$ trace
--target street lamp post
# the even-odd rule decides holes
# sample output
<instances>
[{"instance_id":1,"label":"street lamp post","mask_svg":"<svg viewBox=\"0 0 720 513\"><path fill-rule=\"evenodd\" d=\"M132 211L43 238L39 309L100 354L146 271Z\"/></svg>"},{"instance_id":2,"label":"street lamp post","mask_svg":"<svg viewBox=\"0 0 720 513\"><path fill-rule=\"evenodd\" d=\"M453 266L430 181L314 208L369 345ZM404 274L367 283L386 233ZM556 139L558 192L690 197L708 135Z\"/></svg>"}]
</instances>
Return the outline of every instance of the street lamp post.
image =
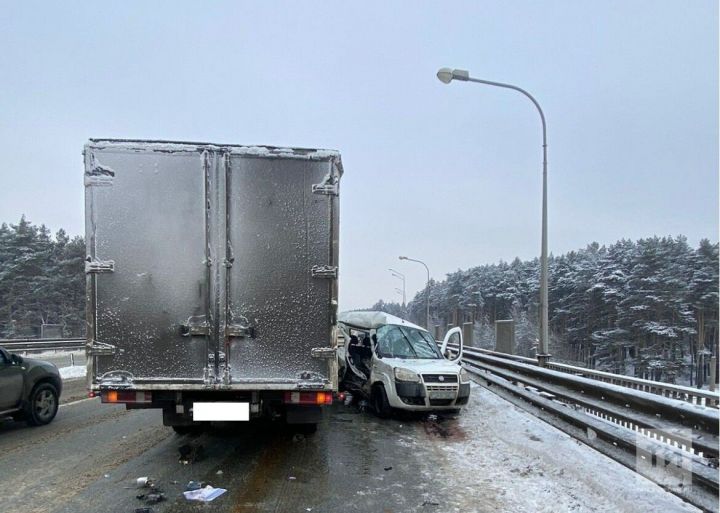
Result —
<instances>
[{"instance_id":1,"label":"street lamp post","mask_svg":"<svg viewBox=\"0 0 720 513\"><path fill-rule=\"evenodd\" d=\"M425 323L426 329L431 330L430 323L430 285L430 274L428 266L423 262L419 260L410 258L405 256L399 256L399 260L406 260L418 263L424 266L426 270L427 274L426 291L426 310Z\"/></svg>"},{"instance_id":2,"label":"street lamp post","mask_svg":"<svg viewBox=\"0 0 720 513\"><path fill-rule=\"evenodd\" d=\"M405 275L391 268L389 269L388 269L392 274L394 276L402 280L402 304L403 308L405 307L406 299L406 286Z\"/></svg>"},{"instance_id":3,"label":"street lamp post","mask_svg":"<svg viewBox=\"0 0 720 513\"><path fill-rule=\"evenodd\" d=\"M542 208L542 233L541 250L540 307L541 312L540 325L540 351L537 355L539 365L544 366L549 358L548 340L549 336L548 323L548 293L547 216L547 137L545 116L539 104L531 94L519 87L508 84L478 79L469 76L469 71L447 68L441 68L437 73L438 79L447 85L453 80L474 82L518 91L530 99L535 106L540 116L542 125L543 169Z\"/></svg>"}]
</instances>

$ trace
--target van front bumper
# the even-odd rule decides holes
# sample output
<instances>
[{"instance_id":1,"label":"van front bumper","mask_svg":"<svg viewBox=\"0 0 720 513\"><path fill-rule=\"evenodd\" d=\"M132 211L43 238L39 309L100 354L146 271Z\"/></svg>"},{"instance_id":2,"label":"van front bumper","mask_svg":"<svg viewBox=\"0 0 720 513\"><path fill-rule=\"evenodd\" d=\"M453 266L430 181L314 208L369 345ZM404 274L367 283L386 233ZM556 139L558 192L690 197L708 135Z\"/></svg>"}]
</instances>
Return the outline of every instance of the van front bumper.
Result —
<instances>
[{"instance_id":1,"label":"van front bumper","mask_svg":"<svg viewBox=\"0 0 720 513\"><path fill-rule=\"evenodd\" d=\"M445 390L426 390L426 383L401 382L396 380L395 385L397 400L393 401L394 398L388 398L393 407L409 410L420 410L457 409L458 407L466 405L469 399L470 391L470 383L464 383L454 384L443 388Z\"/></svg>"}]
</instances>

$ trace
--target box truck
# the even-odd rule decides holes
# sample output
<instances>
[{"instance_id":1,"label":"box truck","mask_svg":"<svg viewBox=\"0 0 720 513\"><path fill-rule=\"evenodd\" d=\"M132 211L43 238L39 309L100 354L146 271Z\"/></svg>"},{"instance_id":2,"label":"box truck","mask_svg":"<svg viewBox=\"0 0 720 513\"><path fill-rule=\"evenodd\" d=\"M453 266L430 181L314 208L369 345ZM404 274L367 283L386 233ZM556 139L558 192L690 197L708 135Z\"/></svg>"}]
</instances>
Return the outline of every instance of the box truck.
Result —
<instances>
[{"instance_id":1,"label":"box truck","mask_svg":"<svg viewBox=\"0 0 720 513\"><path fill-rule=\"evenodd\" d=\"M339 153L330 150L155 141L92 139L84 147L86 231L88 389L106 403L124 403L129 408L162 408L163 423L183 433L215 421L233 421L265 416L303 425L311 432L320 418L322 405L331 403L337 388L338 199L342 165Z\"/></svg>"}]
</instances>

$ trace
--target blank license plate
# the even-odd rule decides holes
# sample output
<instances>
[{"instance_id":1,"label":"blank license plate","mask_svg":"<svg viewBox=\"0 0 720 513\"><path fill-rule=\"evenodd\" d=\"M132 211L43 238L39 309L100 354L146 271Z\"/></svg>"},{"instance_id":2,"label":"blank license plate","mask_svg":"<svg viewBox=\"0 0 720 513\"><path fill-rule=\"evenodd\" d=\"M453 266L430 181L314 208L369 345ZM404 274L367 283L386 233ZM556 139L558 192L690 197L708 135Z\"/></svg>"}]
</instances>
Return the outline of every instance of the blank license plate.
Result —
<instances>
[{"instance_id":1,"label":"blank license plate","mask_svg":"<svg viewBox=\"0 0 720 513\"><path fill-rule=\"evenodd\" d=\"M193 405L193 421L249 421L249 403L231 402L195 402Z\"/></svg>"},{"instance_id":2,"label":"blank license plate","mask_svg":"<svg viewBox=\"0 0 720 513\"><path fill-rule=\"evenodd\" d=\"M457 396L455 391L436 391L434 392L429 392L429 398L432 399L453 399Z\"/></svg>"}]
</instances>

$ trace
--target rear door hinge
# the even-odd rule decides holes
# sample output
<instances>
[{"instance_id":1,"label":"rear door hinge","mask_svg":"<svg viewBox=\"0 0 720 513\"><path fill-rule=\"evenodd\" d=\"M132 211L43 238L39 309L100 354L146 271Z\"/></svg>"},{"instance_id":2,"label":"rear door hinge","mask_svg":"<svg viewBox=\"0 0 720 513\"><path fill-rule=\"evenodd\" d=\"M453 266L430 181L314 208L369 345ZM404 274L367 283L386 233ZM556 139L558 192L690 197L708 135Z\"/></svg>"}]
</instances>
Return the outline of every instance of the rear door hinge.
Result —
<instances>
[{"instance_id":1,"label":"rear door hinge","mask_svg":"<svg viewBox=\"0 0 720 513\"><path fill-rule=\"evenodd\" d=\"M85 273L88 274L109 273L114 272L114 264L115 264L113 260L102 261L97 259L93 260L88 257L85 263Z\"/></svg>"},{"instance_id":2,"label":"rear door hinge","mask_svg":"<svg viewBox=\"0 0 720 513\"><path fill-rule=\"evenodd\" d=\"M210 333L210 329L209 325L205 322L200 323L188 321L184 324L180 324L180 334L185 337L196 336L208 336Z\"/></svg>"},{"instance_id":3,"label":"rear door hinge","mask_svg":"<svg viewBox=\"0 0 720 513\"><path fill-rule=\"evenodd\" d=\"M245 326L234 324L228 324L225 329L225 333L226 337L251 338L255 339L255 328L251 326Z\"/></svg>"},{"instance_id":4,"label":"rear door hinge","mask_svg":"<svg viewBox=\"0 0 720 513\"><path fill-rule=\"evenodd\" d=\"M311 356L314 358L327 359L331 359L336 357L336 348L332 347L317 347L311 349Z\"/></svg>"},{"instance_id":5,"label":"rear door hinge","mask_svg":"<svg viewBox=\"0 0 720 513\"><path fill-rule=\"evenodd\" d=\"M337 278L338 272L338 266L322 265L316 265L311 268L311 276L314 278Z\"/></svg>"},{"instance_id":6,"label":"rear door hinge","mask_svg":"<svg viewBox=\"0 0 720 513\"><path fill-rule=\"evenodd\" d=\"M93 341L90 345L86 346L86 356L109 356L114 355L118 353L122 354L125 351L121 349L120 350L115 346L110 344Z\"/></svg>"},{"instance_id":7,"label":"rear door hinge","mask_svg":"<svg viewBox=\"0 0 720 513\"><path fill-rule=\"evenodd\" d=\"M335 196L339 196L339 188L337 183L332 183L324 182L326 183L314 184L312 186L312 191L314 194L318 194Z\"/></svg>"}]
</instances>

